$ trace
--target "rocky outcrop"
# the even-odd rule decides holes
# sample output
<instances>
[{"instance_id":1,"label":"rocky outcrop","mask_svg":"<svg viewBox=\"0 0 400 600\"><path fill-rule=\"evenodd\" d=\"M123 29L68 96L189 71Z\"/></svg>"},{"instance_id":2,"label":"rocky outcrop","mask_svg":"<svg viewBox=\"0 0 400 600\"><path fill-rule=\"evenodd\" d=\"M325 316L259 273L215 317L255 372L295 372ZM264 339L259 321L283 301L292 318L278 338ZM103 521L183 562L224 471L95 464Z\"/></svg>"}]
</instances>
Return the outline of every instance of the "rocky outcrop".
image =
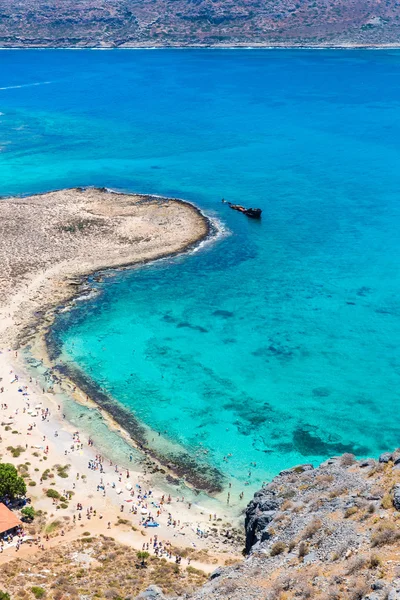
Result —
<instances>
[{"instance_id":1,"label":"rocky outcrop","mask_svg":"<svg viewBox=\"0 0 400 600\"><path fill-rule=\"evenodd\" d=\"M144 591L139 594L136 598L136 600L166 600L166 599L162 591L159 587L155 585L151 585Z\"/></svg>"},{"instance_id":2,"label":"rocky outcrop","mask_svg":"<svg viewBox=\"0 0 400 600\"><path fill-rule=\"evenodd\" d=\"M377 461L372 459L357 461L349 454L327 460L315 469L310 465L302 465L283 471L253 497L245 512L246 558L233 566L217 569L211 576L208 583L188 598L194 600L281 600L298 600L309 598L324 600L400 600L400 585L399 574L393 557L400 551L400 529L397 524L398 512L400 508L400 470L396 464L398 452L382 454Z\"/></svg>"},{"instance_id":3,"label":"rocky outcrop","mask_svg":"<svg viewBox=\"0 0 400 600\"><path fill-rule=\"evenodd\" d=\"M396 510L400 510L400 484L396 484L393 489L393 504L396 509Z\"/></svg>"},{"instance_id":4,"label":"rocky outcrop","mask_svg":"<svg viewBox=\"0 0 400 600\"><path fill-rule=\"evenodd\" d=\"M245 527L246 543L245 550L247 554L255 547L259 544L269 539L268 527L269 523L273 520L281 503L273 490L263 489L255 494L253 499L247 507L245 521Z\"/></svg>"}]
</instances>

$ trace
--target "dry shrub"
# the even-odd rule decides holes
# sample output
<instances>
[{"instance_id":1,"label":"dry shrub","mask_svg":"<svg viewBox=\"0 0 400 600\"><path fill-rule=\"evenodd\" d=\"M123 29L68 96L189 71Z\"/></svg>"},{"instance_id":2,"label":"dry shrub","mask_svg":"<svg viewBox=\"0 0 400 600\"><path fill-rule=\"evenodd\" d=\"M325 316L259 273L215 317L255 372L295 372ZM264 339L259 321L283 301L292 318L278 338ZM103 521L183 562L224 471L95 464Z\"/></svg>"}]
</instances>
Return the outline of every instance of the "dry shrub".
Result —
<instances>
[{"instance_id":1,"label":"dry shrub","mask_svg":"<svg viewBox=\"0 0 400 600\"><path fill-rule=\"evenodd\" d=\"M271 556L276 556L281 554L285 551L286 547L286 544L280 540L272 545L270 553Z\"/></svg>"},{"instance_id":2,"label":"dry shrub","mask_svg":"<svg viewBox=\"0 0 400 600\"><path fill-rule=\"evenodd\" d=\"M348 453L344 453L346 454L343 454L340 460L340 462L341 466L345 467L353 465L356 461L354 454Z\"/></svg>"},{"instance_id":3,"label":"dry shrub","mask_svg":"<svg viewBox=\"0 0 400 600\"><path fill-rule=\"evenodd\" d=\"M376 568L380 566L381 564L381 560L379 556L375 554L371 554L369 562L369 568Z\"/></svg>"},{"instance_id":4,"label":"dry shrub","mask_svg":"<svg viewBox=\"0 0 400 600\"><path fill-rule=\"evenodd\" d=\"M104 597L108 599L114 599L119 597L120 595L117 589L113 588L110 589L105 591L104 593Z\"/></svg>"},{"instance_id":5,"label":"dry shrub","mask_svg":"<svg viewBox=\"0 0 400 600\"><path fill-rule=\"evenodd\" d=\"M348 575L353 575L357 573L362 570L366 566L367 562L367 559L363 556L357 556L352 559L349 563L346 573Z\"/></svg>"},{"instance_id":6,"label":"dry shrub","mask_svg":"<svg viewBox=\"0 0 400 600\"><path fill-rule=\"evenodd\" d=\"M301 539L306 540L311 539L317 532L322 527L322 523L320 519L313 519L306 527L303 531L302 536L301 534Z\"/></svg>"},{"instance_id":7,"label":"dry shrub","mask_svg":"<svg viewBox=\"0 0 400 600\"><path fill-rule=\"evenodd\" d=\"M350 517L358 512L358 508L355 506L347 508L344 514L345 519Z\"/></svg>"},{"instance_id":8,"label":"dry shrub","mask_svg":"<svg viewBox=\"0 0 400 600\"><path fill-rule=\"evenodd\" d=\"M394 524L390 522L384 522L379 524L377 528L371 537L371 547L377 547L394 543L400 539L400 532L396 530L396 528Z\"/></svg>"},{"instance_id":9,"label":"dry shrub","mask_svg":"<svg viewBox=\"0 0 400 600\"><path fill-rule=\"evenodd\" d=\"M238 583L235 581L229 580L231 581L224 581L219 587L220 591L221 591L228 594L232 593L236 591L238 587Z\"/></svg>"},{"instance_id":10,"label":"dry shrub","mask_svg":"<svg viewBox=\"0 0 400 600\"><path fill-rule=\"evenodd\" d=\"M393 508L393 501L391 495L387 493L383 497L381 503L382 508L387 509Z\"/></svg>"},{"instance_id":11,"label":"dry shrub","mask_svg":"<svg viewBox=\"0 0 400 600\"><path fill-rule=\"evenodd\" d=\"M357 581L354 585L350 585L351 591L349 596L349 600L363 600L364 596L370 591L370 588L366 581Z\"/></svg>"},{"instance_id":12,"label":"dry shrub","mask_svg":"<svg viewBox=\"0 0 400 600\"><path fill-rule=\"evenodd\" d=\"M305 542L301 542L299 546L298 556L300 559L305 557L308 552L308 548L306 543Z\"/></svg>"},{"instance_id":13,"label":"dry shrub","mask_svg":"<svg viewBox=\"0 0 400 600\"><path fill-rule=\"evenodd\" d=\"M334 476L330 474L324 474L316 477L316 482L319 484L328 484L333 482L334 480Z\"/></svg>"}]
</instances>

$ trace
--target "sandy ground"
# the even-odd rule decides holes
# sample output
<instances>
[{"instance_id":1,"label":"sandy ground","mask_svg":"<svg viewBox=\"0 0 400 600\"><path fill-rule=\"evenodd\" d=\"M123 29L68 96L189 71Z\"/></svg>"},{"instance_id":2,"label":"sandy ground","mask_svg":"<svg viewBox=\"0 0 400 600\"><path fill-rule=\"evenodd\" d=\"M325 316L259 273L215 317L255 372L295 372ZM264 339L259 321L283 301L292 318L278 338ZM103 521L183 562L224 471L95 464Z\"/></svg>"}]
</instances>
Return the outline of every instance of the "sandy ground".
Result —
<instances>
[{"instance_id":1,"label":"sandy ground","mask_svg":"<svg viewBox=\"0 0 400 600\"><path fill-rule=\"evenodd\" d=\"M178 201L145 196L123 195L96 189L71 189L25 198L0 200L0 389L0 446L2 460L18 465L29 463L26 475L28 494L35 509L45 513L46 526L54 520L65 522L64 535L57 531L47 541L42 534L41 542L46 548L76 539L81 533L83 523L94 534L112 535L116 540L142 550L154 535L175 547L208 549L210 557L204 562L191 562L208 573L228 558L239 556L239 550L220 533L229 519L229 514L215 515L181 497L168 498L161 489L150 489L150 480L132 463L132 469L118 467L105 457L101 458L103 473L100 469L99 452L89 444L84 432L78 432L63 418L61 401L40 387L31 371L26 371L18 349L29 340L45 352L43 335L52 322L54 308L72 298L86 275L101 269L138 263L180 252L206 237L210 228L206 218L192 205ZM53 488L63 495L70 490L74 493L66 508L60 508L61 502L46 497L46 490ZM38 547L23 544L17 555L22 558L38 552ZM9 547L0 556L0 565L16 557L15 547ZM146 529L142 522L150 513L160 526ZM66 477L59 477L56 465L69 465L65 471ZM13 457L10 449L20 446L23 450L19 457ZM46 468L50 470L50 478L41 479ZM116 525L119 516L128 523ZM89 461L94 461L96 469L89 468ZM215 535L207 536L212 526ZM76 510L79 502L83 509Z\"/></svg>"},{"instance_id":2,"label":"sandy ground","mask_svg":"<svg viewBox=\"0 0 400 600\"><path fill-rule=\"evenodd\" d=\"M192 561L192 565L209 572L228 558L240 556L239 549L225 543L225 538L207 537L212 526L222 530L227 515L206 513L203 508L189 503L187 499L167 496L163 491L152 488L148 478L136 470L134 465L129 469L119 467L103 456L103 474L96 459L100 453L88 441L83 432L73 438L77 431L63 418L62 406L58 404L57 396L45 394L18 365L15 351L5 350L0 354L0 390L0 426L2 459L17 466L28 462L27 494L35 509L47 512L46 523L69 517L65 522L65 535L61 537L61 531L47 542L42 534L45 549L52 545L73 540L82 534L82 523L93 535L98 534L110 535L119 541L140 550L156 534L159 540L170 542L173 547L207 549L211 558L206 562ZM68 508L55 508L59 503L46 496L47 489L54 489L64 496L66 491L73 491L73 497L68 503ZM13 546L0 553L0 564L16 557L16 551ZM17 556L23 558L38 551L37 547L23 544ZM159 526L155 528L147 528L142 525L142 519L152 515ZM58 477L56 465L69 465L66 478ZM24 447L19 457L14 458L9 448ZM42 481L41 476L47 468L55 476ZM118 517L128 520L126 524L116 525ZM96 469L89 469L89 460L98 464ZM139 499L139 485L146 498ZM43 419L43 413L47 408L50 414ZM93 510L88 520L87 511L91 506ZM77 510L77 503L82 504L82 510ZM133 506L137 509L137 515L132 512ZM31 480L37 485L29 485ZM104 490L97 487L104 486Z\"/></svg>"},{"instance_id":3,"label":"sandy ground","mask_svg":"<svg viewBox=\"0 0 400 600\"><path fill-rule=\"evenodd\" d=\"M91 273L106 268L131 265L181 252L207 236L209 224L207 220L193 205L181 201L150 196L120 194L97 188L77 188L57 191L25 198L8 198L0 200L0 344L14 347L25 341L30 325L39 318L38 313L65 302L76 294L77 288L82 278Z\"/></svg>"}]
</instances>

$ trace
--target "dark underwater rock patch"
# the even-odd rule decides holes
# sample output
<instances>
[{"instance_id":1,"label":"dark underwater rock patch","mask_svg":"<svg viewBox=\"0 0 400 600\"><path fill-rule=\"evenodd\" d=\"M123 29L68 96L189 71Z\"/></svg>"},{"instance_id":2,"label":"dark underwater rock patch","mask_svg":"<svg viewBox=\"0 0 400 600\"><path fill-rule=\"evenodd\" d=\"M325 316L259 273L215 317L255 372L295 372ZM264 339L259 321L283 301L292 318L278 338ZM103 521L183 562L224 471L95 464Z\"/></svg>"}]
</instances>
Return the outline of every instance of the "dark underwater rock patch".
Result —
<instances>
[{"instance_id":1,"label":"dark underwater rock patch","mask_svg":"<svg viewBox=\"0 0 400 600\"><path fill-rule=\"evenodd\" d=\"M299 347L293 348L289 346L278 343L272 343L269 345L260 347L253 351L252 350L252 355L256 357L266 358L267 359L272 358L276 358L279 360L283 360L285 361L291 359L295 356L295 351L299 351Z\"/></svg>"},{"instance_id":2,"label":"dark underwater rock patch","mask_svg":"<svg viewBox=\"0 0 400 600\"><path fill-rule=\"evenodd\" d=\"M331 393L331 392L328 388L322 387L316 387L318 388L314 388L312 391L313 396L318 397L328 397Z\"/></svg>"},{"instance_id":3,"label":"dark underwater rock patch","mask_svg":"<svg viewBox=\"0 0 400 600\"><path fill-rule=\"evenodd\" d=\"M180 322L177 324L177 328L189 328L203 333L207 333L208 331L207 329L201 326L197 325L193 325L190 323L186 321L182 321L184 322Z\"/></svg>"},{"instance_id":4,"label":"dark underwater rock patch","mask_svg":"<svg viewBox=\"0 0 400 600\"><path fill-rule=\"evenodd\" d=\"M338 441L325 441L314 432L311 432L309 426L299 427L293 432L293 445L295 449L304 456L330 456L338 454L349 453L357 455L364 455L368 454L368 448L351 444L345 444Z\"/></svg>"},{"instance_id":5,"label":"dark underwater rock patch","mask_svg":"<svg viewBox=\"0 0 400 600\"><path fill-rule=\"evenodd\" d=\"M138 445L144 456L158 461L163 465L167 465L178 478L182 478L196 489L212 494L221 492L223 488L224 476L218 469L207 464L201 464L187 452L182 452L172 455L163 455L148 446L146 430L128 409L107 395L90 377L69 365L57 365L57 370L71 380L101 408L105 410L131 437Z\"/></svg>"},{"instance_id":6,"label":"dark underwater rock patch","mask_svg":"<svg viewBox=\"0 0 400 600\"><path fill-rule=\"evenodd\" d=\"M356 295L362 297L364 297L371 293L371 288L366 286L363 286L357 290Z\"/></svg>"},{"instance_id":7,"label":"dark underwater rock patch","mask_svg":"<svg viewBox=\"0 0 400 600\"><path fill-rule=\"evenodd\" d=\"M215 316L226 318L230 318L234 316L234 313L230 311L224 310L217 310L212 313L214 317Z\"/></svg>"}]
</instances>

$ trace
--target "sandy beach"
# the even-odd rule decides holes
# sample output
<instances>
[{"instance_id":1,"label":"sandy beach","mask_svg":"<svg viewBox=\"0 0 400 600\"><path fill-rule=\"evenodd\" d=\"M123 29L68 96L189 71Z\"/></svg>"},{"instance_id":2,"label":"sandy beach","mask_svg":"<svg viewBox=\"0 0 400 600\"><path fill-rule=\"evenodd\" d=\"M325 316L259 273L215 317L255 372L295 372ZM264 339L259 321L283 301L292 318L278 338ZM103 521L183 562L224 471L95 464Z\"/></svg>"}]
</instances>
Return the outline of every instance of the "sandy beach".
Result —
<instances>
[{"instance_id":1,"label":"sandy beach","mask_svg":"<svg viewBox=\"0 0 400 600\"><path fill-rule=\"evenodd\" d=\"M209 221L192 205L180 200L141 195L121 194L98 188L75 188L21 198L3 198L0 203L0 344L15 347L26 343L29 331L36 334L36 325L43 325L45 312L47 326L51 323L51 309L66 302L77 294L79 286L89 274L105 269L129 266L180 253L204 239L209 233Z\"/></svg>"},{"instance_id":2,"label":"sandy beach","mask_svg":"<svg viewBox=\"0 0 400 600\"><path fill-rule=\"evenodd\" d=\"M40 546L45 550L59 544L74 541L82 532L80 528L84 522L92 535L110 535L119 542L173 561L179 553L175 548L190 548L191 559L183 559L207 572L231 558L239 556L241 545L229 520L229 511L221 508L218 514L208 512L205 507L192 501L193 495L177 496L155 488L150 478L132 458L128 464L117 465L94 446L84 431L78 431L63 416L62 397L54 389L45 389L36 374L23 362L24 346L29 342L45 366L52 367L46 351L45 334L54 319L54 308L67 302L79 292L88 274L111 267L126 266L181 252L205 238L209 232L208 220L192 205L179 201L146 196L124 195L97 189L73 189L25 198L4 199L0 204L1 230L0 243L0 349L0 428L2 461L14 463L27 482L28 496L41 517L24 531L36 543L22 544L17 555L22 557L37 553ZM15 545L5 547L0 556L0 564L15 558ZM60 498L47 497L48 489L56 490ZM64 394L72 385L66 381L62 387ZM50 526L57 519L57 527ZM158 541L154 547L154 533Z\"/></svg>"}]
</instances>

